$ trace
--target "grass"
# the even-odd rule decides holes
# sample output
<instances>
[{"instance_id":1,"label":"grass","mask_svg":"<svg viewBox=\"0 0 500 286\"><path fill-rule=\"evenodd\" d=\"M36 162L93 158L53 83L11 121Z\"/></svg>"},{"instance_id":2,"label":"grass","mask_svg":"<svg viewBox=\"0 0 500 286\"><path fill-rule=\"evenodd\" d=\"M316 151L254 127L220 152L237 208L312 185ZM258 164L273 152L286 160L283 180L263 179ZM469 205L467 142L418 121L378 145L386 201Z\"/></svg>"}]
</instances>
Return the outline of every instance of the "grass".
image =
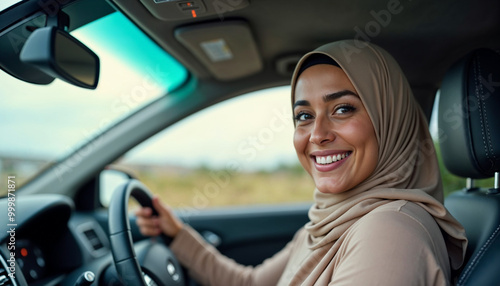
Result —
<instances>
[{"instance_id":1,"label":"grass","mask_svg":"<svg viewBox=\"0 0 500 286\"><path fill-rule=\"evenodd\" d=\"M28 178L29 177L17 175L17 173L15 172L6 172L2 171L1 173L0 171L0 197L5 196L7 195L8 191L8 177L10 176L14 176L16 177L11 180L15 181L15 186L14 190L16 190L25 183L27 182Z\"/></svg>"},{"instance_id":2,"label":"grass","mask_svg":"<svg viewBox=\"0 0 500 286\"><path fill-rule=\"evenodd\" d=\"M175 172L166 172L160 168L145 170L136 170L136 176L157 195L174 208L192 207L199 209L216 206L270 204L276 203L312 201L313 197L314 184L310 178L304 171L300 172L288 170L282 170L275 172L233 172L226 170L213 170L202 168L191 171Z\"/></svg>"}]
</instances>

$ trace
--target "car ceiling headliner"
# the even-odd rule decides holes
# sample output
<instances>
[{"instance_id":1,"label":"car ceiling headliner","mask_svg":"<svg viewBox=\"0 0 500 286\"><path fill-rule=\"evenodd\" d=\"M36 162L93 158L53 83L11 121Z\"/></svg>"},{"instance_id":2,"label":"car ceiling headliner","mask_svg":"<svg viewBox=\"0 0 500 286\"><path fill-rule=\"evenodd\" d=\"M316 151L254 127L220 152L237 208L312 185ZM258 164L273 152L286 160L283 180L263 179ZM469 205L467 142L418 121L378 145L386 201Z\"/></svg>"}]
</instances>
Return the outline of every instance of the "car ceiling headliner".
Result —
<instances>
[{"instance_id":1,"label":"car ceiling headliner","mask_svg":"<svg viewBox=\"0 0 500 286\"><path fill-rule=\"evenodd\" d=\"M390 1L386 0L365 1L359 0L340 1L324 0L308 1L286 0L251 0L249 6L240 10L204 18L175 21L161 21L152 16L139 1L115 0L115 4L158 43L177 58L199 78L210 81L216 81L202 65L174 38L174 30L180 26L213 21L218 22L234 18L246 20L249 24L264 62L264 68L271 73L275 72L275 63L278 58L287 55L300 55L326 43L337 40L357 37L356 27L365 32L366 23L375 20L373 14L386 9ZM500 48L500 1L475 1L435 1L431 0L417 1L400 1L400 13L392 15L390 22L369 40L387 49L399 62L417 96L433 97L445 72L453 62L473 49L481 47ZM279 77L268 77L269 73L264 72L257 81L270 85L272 80L279 84L290 79L283 76L280 82L276 82ZM251 89L247 84L255 84L254 80L248 81L242 79L236 85L242 89Z\"/></svg>"}]
</instances>

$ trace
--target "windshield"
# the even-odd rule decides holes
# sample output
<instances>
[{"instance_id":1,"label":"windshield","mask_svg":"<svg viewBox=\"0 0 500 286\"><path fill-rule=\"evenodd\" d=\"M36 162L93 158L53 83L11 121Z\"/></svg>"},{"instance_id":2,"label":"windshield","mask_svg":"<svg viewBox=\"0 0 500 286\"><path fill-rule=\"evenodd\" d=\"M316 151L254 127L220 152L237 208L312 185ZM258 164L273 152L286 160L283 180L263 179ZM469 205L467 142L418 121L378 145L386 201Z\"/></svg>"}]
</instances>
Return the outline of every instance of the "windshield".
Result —
<instances>
[{"instance_id":1,"label":"windshield","mask_svg":"<svg viewBox=\"0 0 500 286\"><path fill-rule=\"evenodd\" d=\"M71 33L96 53L100 59L100 78L97 90L89 90L73 86L57 79L49 85L37 85L24 82L0 71L0 123L2 127L2 134L0 142L0 159L1 181L4 186L7 176L15 174L19 186L55 162L62 159L121 119L159 97L163 96L183 83L187 77L187 70L162 50L120 13L116 12L75 30ZM6 191L1 187L0 196Z\"/></svg>"},{"instance_id":2,"label":"windshield","mask_svg":"<svg viewBox=\"0 0 500 286\"><path fill-rule=\"evenodd\" d=\"M22 1L23 0L2 0L2 2L0 2L0 11L2 11Z\"/></svg>"}]
</instances>

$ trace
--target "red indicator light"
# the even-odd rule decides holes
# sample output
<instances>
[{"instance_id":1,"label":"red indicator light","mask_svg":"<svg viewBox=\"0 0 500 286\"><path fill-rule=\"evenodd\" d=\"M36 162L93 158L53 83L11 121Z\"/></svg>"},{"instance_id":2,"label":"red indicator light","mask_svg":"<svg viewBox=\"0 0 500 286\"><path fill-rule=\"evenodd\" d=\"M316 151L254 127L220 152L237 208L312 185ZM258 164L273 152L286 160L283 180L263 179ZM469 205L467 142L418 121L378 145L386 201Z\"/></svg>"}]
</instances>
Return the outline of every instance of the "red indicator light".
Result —
<instances>
[{"instance_id":1,"label":"red indicator light","mask_svg":"<svg viewBox=\"0 0 500 286\"><path fill-rule=\"evenodd\" d=\"M197 17L196 12L195 10L191 10L193 18L196 18Z\"/></svg>"},{"instance_id":2,"label":"red indicator light","mask_svg":"<svg viewBox=\"0 0 500 286\"><path fill-rule=\"evenodd\" d=\"M28 254L28 252L26 248L22 248L20 252L23 257L26 257Z\"/></svg>"}]
</instances>

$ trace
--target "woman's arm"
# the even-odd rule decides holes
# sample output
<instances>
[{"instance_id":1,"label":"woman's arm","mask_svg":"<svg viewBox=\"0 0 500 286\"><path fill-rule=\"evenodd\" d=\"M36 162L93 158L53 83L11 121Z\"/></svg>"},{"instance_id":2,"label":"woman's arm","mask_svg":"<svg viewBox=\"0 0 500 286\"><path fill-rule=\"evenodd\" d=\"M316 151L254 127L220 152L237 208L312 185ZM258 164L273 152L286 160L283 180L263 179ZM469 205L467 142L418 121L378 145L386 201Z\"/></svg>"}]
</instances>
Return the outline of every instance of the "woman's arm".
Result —
<instances>
[{"instance_id":1,"label":"woman's arm","mask_svg":"<svg viewBox=\"0 0 500 286\"><path fill-rule=\"evenodd\" d=\"M285 267L289 257L292 245L292 242L279 252L256 267L246 266L237 263L233 260L224 256L216 249L205 241L198 233L189 226L185 226L177 235L170 246L171 249L179 260L181 264L189 269L190 276L203 285L257 285L261 286L266 285L276 285Z\"/></svg>"},{"instance_id":2,"label":"woman's arm","mask_svg":"<svg viewBox=\"0 0 500 286\"><path fill-rule=\"evenodd\" d=\"M271 258L266 260L260 265L256 267L246 266L241 265L219 253L218 250L208 243L194 230L180 221L170 208L161 202L157 196L153 200L153 207L158 211L158 217L153 217L151 208L142 208L136 211L137 218L136 222L140 230L143 235L152 236L158 235L162 233L174 238L170 246L171 249L179 260L181 264L189 269L191 276L204 285L276 285L286 265L291 251L292 243L289 243L286 247Z\"/></svg>"}]
</instances>

